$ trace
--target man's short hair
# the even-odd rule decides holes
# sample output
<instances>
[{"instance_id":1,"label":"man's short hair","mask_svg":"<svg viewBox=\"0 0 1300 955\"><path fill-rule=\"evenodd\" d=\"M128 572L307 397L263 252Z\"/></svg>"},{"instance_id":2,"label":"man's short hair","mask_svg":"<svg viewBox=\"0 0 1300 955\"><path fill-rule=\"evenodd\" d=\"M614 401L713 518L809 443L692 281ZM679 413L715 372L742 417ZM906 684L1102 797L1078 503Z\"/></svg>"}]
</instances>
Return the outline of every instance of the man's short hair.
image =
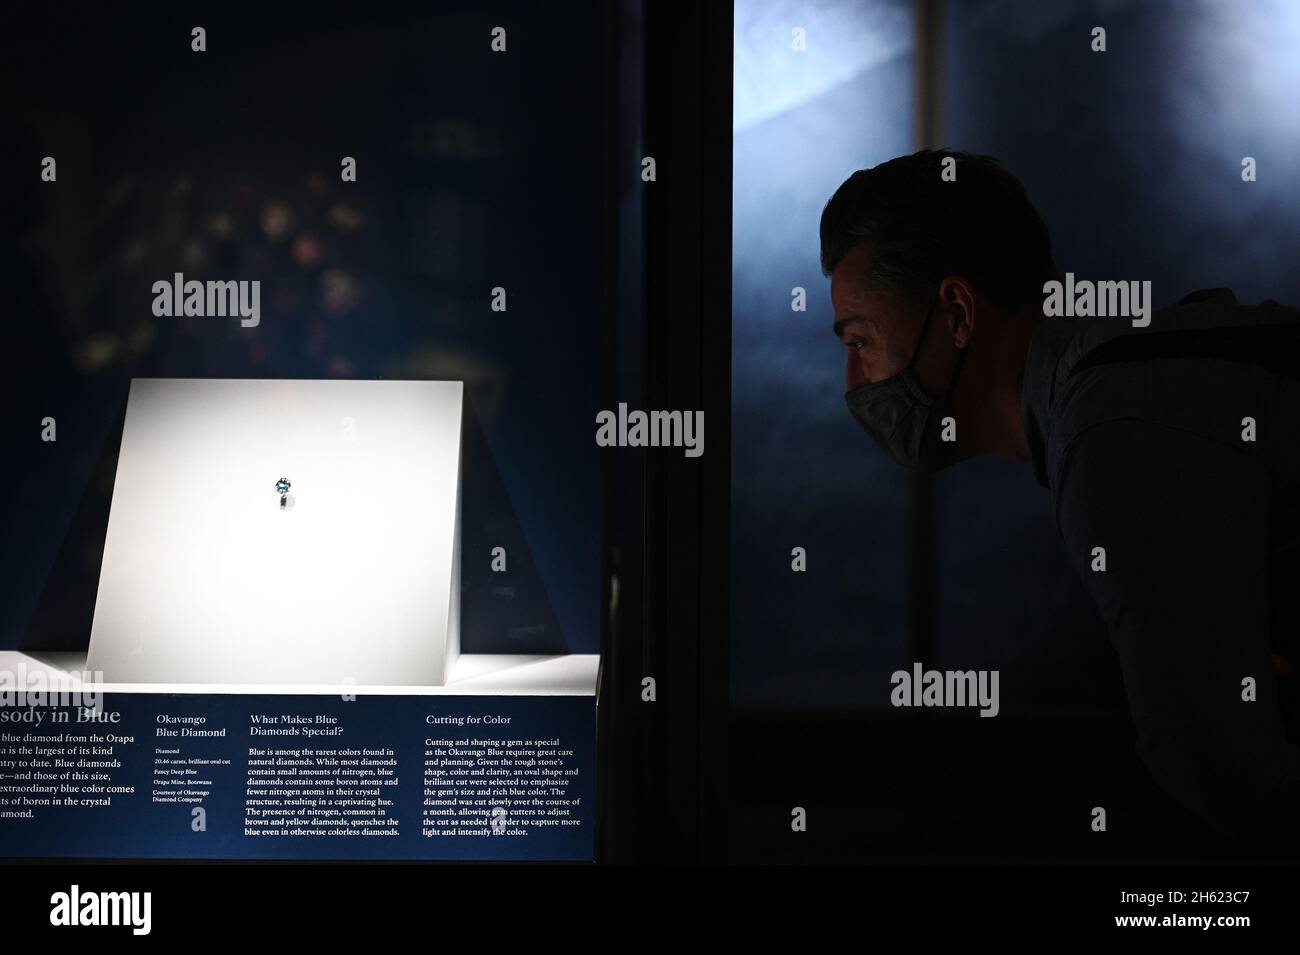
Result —
<instances>
[{"instance_id":1,"label":"man's short hair","mask_svg":"<svg viewBox=\"0 0 1300 955\"><path fill-rule=\"evenodd\" d=\"M823 210L820 228L822 269L828 276L857 245L868 241L871 249L871 274L867 276L868 288L895 290L910 300L921 301L932 296L940 280L949 274L964 277L996 304L1009 309L1041 300L1043 283L1059 278L1046 225L1030 202L1021 183L992 157L945 149L921 151L857 171L838 188ZM955 181L945 181L941 176L945 157L955 159Z\"/></svg>"}]
</instances>

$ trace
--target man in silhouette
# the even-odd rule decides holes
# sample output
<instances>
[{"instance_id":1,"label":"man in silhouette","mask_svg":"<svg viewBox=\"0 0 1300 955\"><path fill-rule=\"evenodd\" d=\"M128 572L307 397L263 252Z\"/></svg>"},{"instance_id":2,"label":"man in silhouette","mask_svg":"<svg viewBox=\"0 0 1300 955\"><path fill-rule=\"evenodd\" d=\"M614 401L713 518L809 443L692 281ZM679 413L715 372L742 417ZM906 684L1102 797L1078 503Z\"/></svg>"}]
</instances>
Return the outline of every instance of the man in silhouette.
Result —
<instances>
[{"instance_id":1,"label":"man in silhouette","mask_svg":"<svg viewBox=\"0 0 1300 955\"><path fill-rule=\"evenodd\" d=\"M1060 281L1047 229L1017 180L990 158L943 150L921 152L854 173L832 196L821 219L822 266L831 279L835 334L846 350L848 408L869 435L901 465L932 471L978 455L993 454L1029 463L1048 490L1066 551L1111 632L1145 764L1160 785L1220 830L1264 845L1294 840L1300 829L1300 752L1287 737L1288 673L1300 632L1300 313L1271 301L1246 307L1227 288L1196 292L1154 314L1095 318L1043 317L1052 284Z\"/></svg>"}]
</instances>

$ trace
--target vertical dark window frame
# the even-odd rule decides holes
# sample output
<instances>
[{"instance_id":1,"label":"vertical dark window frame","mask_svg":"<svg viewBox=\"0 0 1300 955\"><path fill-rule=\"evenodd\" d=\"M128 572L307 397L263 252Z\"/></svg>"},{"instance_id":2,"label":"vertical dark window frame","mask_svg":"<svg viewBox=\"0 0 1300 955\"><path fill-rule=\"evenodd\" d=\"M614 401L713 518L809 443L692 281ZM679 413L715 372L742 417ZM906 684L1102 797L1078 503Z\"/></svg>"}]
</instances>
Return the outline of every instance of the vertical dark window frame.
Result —
<instances>
[{"instance_id":1,"label":"vertical dark window frame","mask_svg":"<svg viewBox=\"0 0 1300 955\"><path fill-rule=\"evenodd\" d=\"M641 105L639 137L629 137L610 111L611 203L618 212L622 182L634 178L645 228L631 231L612 221L611 236L643 242L639 257L610 245L608 406L704 412L705 453L688 459L679 448L605 450L606 521L601 674L598 696L597 861L693 863L724 861L728 695L731 303L732 4L673 0L631 0L611 7L611 90L623 107ZM640 58L641 103L625 94L628 60ZM632 258L642 264L641 285L632 302L619 292L637 277L624 268ZM642 157L656 159L656 181L640 182ZM656 679L656 702L642 702L642 678ZM641 44L628 18L639 21Z\"/></svg>"}]
</instances>

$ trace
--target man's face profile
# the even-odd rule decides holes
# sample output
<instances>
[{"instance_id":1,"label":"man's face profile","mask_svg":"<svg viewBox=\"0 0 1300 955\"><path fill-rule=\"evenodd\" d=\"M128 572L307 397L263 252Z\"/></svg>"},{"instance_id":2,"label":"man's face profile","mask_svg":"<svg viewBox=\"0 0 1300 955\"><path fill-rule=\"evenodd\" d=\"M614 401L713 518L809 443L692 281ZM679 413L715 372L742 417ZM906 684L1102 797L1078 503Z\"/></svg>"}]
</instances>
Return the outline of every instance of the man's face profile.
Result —
<instances>
[{"instance_id":1,"label":"man's face profile","mask_svg":"<svg viewBox=\"0 0 1300 955\"><path fill-rule=\"evenodd\" d=\"M842 259L831 275L831 296L834 313L834 334L846 349L846 391L883 380L905 369L917 349L925 310L892 290L869 287L870 255L868 243L861 243ZM946 364L941 348L926 346L916 356L915 371L919 380L932 394L940 391L946 374L951 373L951 360ZM929 337L938 337L941 333L937 315Z\"/></svg>"}]
</instances>

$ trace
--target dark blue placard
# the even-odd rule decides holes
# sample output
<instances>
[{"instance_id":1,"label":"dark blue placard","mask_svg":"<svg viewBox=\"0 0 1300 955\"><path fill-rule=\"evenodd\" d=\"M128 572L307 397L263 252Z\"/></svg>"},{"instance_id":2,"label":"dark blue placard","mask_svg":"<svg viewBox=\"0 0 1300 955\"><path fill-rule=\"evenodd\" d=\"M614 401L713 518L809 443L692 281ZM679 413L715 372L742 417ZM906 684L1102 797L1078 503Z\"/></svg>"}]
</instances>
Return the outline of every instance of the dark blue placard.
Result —
<instances>
[{"instance_id":1,"label":"dark blue placard","mask_svg":"<svg viewBox=\"0 0 1300 955\"><path fill-rule=\"evenodd\" d=\"M114 743L112 757L90 754L83 758L121 760L120 768L93 770L110 774L114 786L134 786L133 795L115 794L109 806L46 806L33 809L34 818L0 818L0 856L82 858L465 860L590 860L593 854L595 702L587 696L364 696L351 701L329 696L132 694L108 693L99 701L102 714L118 714L118 722L77 722L79 707L35 707L46 714L42 724L0 721L0 755L16 744L12 737L66 733L134 738L134 744ZM343 749L392 749L398 783L382 787L382 798L392 800L399 835L245 835L250 750ZM576 769L563 786L575 824L540 826L517 816L519 805L484 810L494 820L486 834L425 836L422 825L426 796L426 739L498 741L551 739L574 754L561 760L565 769ZM341 727L341 734L319 737L250 735L254 715L277 717L272 729L286 728L285 715L311 719L299 730ZM229 759L229 765L194 766L195 777L212 785L158 785L162 779L187 777L162 771L182 768L176 759ZM0 767L1 811L14 810L15 789L28 785L12 778L13 767ZM513 768L474 767L496 775L473 782L499 793L509 785ZM197 802L157 802L154 794L187 789L211 791ZM226 728L225 737L159 737L159 729L176 731L185 726L204 730ZM160 716L202 718L203 724L160 722ZM194 808L205 810L205 831L195 831ZM514 796L489 799L491 806L501 806ZM74 722L52 722L61 711ZM7 720L24 709L8 707ZM70 771L63 767L45 770L54 774Z\"/></svg>"}]
</instances>

